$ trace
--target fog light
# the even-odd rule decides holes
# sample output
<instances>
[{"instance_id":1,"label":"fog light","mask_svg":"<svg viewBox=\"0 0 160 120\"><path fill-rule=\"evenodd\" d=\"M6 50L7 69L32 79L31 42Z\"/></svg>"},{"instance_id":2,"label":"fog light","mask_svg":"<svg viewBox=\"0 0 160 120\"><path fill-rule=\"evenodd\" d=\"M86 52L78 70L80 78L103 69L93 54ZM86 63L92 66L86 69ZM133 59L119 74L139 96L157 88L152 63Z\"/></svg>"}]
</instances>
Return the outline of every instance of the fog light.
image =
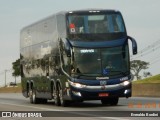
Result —
<instances>
[{"instance_id":1,"label":"fog light","mask_svg":"<svg viewBox=\"0 0 160 120\"><path fill-rule=\"evenodd\" d=\"M124 94L126 98L131 97L131 91L132 90L128 89L124 91Z\"/></svg>"},{"instance_id":2,"label":"fog light","mask_svg":"<svg viewBox=\"0 0 160 120\"><path fill-rule=\"evenodd\" d=\"M128 90L125 90L124 92L125 96L128 92Z\"/></svg>"},{"instance_id":3,"label":"fog light","mask_svg":"<svg viewBox=\"0 0 160 120\"><path fill-rule=\"evenodd\" d=\"M76 91L72 91L73 94L77 96L80 96L81 98L81 93Z\"/></svg>"}]
</instances>

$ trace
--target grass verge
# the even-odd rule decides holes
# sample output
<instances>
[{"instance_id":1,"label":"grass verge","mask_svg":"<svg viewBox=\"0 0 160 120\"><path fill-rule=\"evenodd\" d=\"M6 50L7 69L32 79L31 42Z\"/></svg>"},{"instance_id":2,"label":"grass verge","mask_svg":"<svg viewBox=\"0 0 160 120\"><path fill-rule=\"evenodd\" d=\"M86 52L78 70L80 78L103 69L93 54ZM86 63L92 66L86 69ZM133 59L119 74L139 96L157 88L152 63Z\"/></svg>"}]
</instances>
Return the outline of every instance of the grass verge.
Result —
<instances>
[{"instance_id":1,"label":"grass verge","mask_svg":"<svg viewBox=\"0 0 160 120\"><path fill-rule=\"evenodd\" d=\"M21 93L22 92L21 88L21 84L20 83L16 85L18 86L3 87L0 88L0 93Z\"/></svg>"},{"instance_id":2,"label":"grass verge","mask_svg":"<svg viewBox=\"0 0 160 120\"><path fill-rule=\"evenodd\" d=\"M160 74L158 75L157 75L140 80L134 81L133 80L133 84L137 84L148 83L146 84L151 83L160 83Z\"/></svg>"}]
</instances>

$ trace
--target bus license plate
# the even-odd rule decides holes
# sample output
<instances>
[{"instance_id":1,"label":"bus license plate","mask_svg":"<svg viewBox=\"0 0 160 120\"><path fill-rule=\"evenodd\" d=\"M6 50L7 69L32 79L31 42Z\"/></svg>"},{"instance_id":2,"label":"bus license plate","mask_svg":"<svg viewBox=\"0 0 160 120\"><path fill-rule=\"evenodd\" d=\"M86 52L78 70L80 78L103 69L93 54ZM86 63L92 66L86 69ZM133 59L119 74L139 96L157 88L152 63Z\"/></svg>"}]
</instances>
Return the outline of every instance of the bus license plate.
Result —
<instances>
[{"instance_id":1,"label":"bus license plate","mask_svg":"<svg viewBox=\"0 0 160 120\"><path fill-rule=\"evenodd\" d=\"M107 93L99 93L99 97L106 97L110 95Z\"/></svg>"}]
</instances>

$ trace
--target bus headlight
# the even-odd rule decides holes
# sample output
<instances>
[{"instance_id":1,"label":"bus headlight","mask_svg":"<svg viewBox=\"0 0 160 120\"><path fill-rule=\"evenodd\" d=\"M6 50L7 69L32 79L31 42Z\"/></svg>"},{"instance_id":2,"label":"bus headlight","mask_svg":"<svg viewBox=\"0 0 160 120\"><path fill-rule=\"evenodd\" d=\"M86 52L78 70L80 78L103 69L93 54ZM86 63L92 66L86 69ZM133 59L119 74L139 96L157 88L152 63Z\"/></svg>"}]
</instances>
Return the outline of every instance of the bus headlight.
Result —
<instances>
[{"instance_id":1,"label":"bus headlight","mask_svg":"<svg viewBox=\"0 0 160 120\"><path fill-rule=\"evenodd\" d=\"M71 86L78 88L83 88L87 86L79 83L69 82Z\"/></svg>"},{"instance_id":2,"label":"bus headlight","mask_svg":"<svg viewBox=\"0 0 160 120\"><path fill-rule=\"evenodd\" d=\"M124 81L123 84L125 86L129 85L131 83L128 81Z\"/></svg>"}]
</instances>

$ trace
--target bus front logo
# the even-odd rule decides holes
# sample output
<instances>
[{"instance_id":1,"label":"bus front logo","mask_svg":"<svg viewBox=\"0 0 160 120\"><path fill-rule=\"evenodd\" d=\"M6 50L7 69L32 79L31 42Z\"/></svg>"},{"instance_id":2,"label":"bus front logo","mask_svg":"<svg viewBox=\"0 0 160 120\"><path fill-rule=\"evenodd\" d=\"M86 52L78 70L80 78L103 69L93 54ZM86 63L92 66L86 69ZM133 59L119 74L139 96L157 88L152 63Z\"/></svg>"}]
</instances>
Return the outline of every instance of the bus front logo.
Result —
<instances>
[{"instance_id":1,"label":"bus front logo","mask_svg":"<svg viewBox=\"0 0 160 120\"><path fill-rule=\"evenodd\" d=\"M100 81L100 85L102 86L104 86L108 83L105 81Z\"/></svg>"}]
</instances>

